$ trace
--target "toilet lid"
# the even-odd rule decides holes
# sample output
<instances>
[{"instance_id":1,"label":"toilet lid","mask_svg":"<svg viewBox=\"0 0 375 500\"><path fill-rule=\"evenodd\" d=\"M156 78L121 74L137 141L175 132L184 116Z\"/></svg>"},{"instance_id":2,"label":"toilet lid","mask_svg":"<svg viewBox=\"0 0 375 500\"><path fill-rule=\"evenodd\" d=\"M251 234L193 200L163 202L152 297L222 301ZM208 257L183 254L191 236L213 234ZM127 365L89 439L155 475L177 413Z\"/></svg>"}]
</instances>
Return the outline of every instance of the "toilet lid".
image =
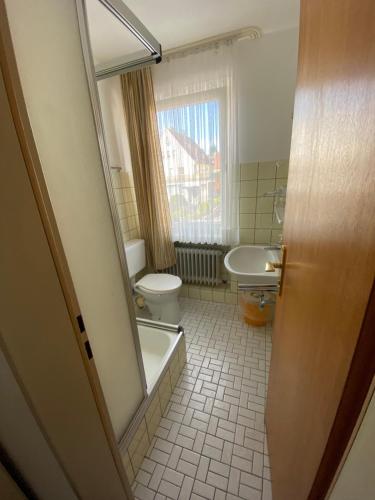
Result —
<instances>
[{"instance_id":1,"label":"toilet lid","mask_svg":"<svg viewBox=\"0 0 375 500\"><path fill-rule=\"evenodd\" d=\"M182 283L181 279L177 276L166 274L161 273L159 274L149 274L140 279L136 284L137 287L145 290L151 292L160 294L174 291L181 287Z\"/></svg>"}]
</instances>

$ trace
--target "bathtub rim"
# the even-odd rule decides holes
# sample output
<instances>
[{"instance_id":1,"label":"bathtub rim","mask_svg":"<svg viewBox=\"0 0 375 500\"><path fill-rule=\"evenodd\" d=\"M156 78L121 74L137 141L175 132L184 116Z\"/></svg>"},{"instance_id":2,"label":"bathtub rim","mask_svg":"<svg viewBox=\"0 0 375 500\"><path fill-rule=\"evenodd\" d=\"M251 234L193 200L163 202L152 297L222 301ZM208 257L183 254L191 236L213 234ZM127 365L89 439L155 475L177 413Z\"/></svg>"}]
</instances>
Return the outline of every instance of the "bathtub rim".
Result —
<instances>
[{"instance_id":1,"label":"bathtub rim","mask_svg":"<svg viewBox=\"0 0 375 500\"><path fill-rule=\"evenodd\" d=\"M118 442L118 446L120 450L127 450L130 443L139 426L141 421L153 399L168 368L171 357L177 352L179 344L185 337L185 333L183 327L180 325L173 325L137 317L137 324L154 328L174 333L176 334L176 338L169 352L169 354L165 359L156 381L151 390L144 399L139 407L125 432Z\"/></svg>"},{"instance_id":2,"label":"bathtub rim","mask_svg":"<svg viewBox=\"0 0 375 500\"><path fill-rule=\"evenodd\" d=\"M159 357L161 361L153 377L149 381L147 364L144 357L143 358L144 367L146 378L147 394L151 397L155 385L163 375L163 374L171 356L173 355L176 345L179 341L179 336L180 329L170 328L163 328L161 327L157 328L152 324L143 322L138 324L138 326L148 328L154 329L166 334L170 340L168 340L169 344L163 355ZM139 331L140 340L142 333ZM172 325L168 325L169 327ZM142 349L142 342L141 347ZM142 355L143 357L143 350Z\"/></svg>"}]
</instances>

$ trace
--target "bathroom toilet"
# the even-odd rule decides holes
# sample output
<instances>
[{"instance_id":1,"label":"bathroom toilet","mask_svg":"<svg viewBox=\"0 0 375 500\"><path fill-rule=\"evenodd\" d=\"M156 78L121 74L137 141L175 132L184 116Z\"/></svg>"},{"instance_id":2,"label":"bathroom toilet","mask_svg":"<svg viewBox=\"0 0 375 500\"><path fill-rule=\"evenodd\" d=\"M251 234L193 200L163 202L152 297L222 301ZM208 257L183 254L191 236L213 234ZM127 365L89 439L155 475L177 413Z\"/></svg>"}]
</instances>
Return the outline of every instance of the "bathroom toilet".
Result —
<instances>
[{"instance_id":1,"label":"bathroom toilet","mask_svg":"<svg viewBox=\"0 0 375 500\"><path fill-rule=\"evenodd\" d=\"M146 267L145 241L141 239L136 239L125 242L125 252L127 260L128 270L134 290L142 295L152 315L153 320L174 324L178 324L181 319L180 306L179 308L178 297L182 284L181 279L176 276L162 273L158 274L148 274L144 276L137 282L135 282L135 275Z\"/></svg>"}]
</instances>

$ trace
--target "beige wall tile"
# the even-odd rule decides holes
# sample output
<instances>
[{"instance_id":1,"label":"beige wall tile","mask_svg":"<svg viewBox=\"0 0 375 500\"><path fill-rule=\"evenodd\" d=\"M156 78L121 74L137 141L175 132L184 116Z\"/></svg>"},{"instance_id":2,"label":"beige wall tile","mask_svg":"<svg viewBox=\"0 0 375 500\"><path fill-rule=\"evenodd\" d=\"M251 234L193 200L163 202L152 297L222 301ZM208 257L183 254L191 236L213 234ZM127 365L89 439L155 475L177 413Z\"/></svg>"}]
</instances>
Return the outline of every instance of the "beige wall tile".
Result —
<instances>
[{"instance_id":1,"label":"beige wall tile","mask_svg":"<svg viewBox=\"0 0 375 500\"><path fill-rule=\"evenodd\" d=\"M178 365L173 371L171 369L170 371L170 375L171 381L172 389L173 391L176 385L180 374Z\"/></svg>"},{"instance_id":2,"label":"beige wall tile","mask_svg":"<svg viewBox=\"0 0 375 500\"><path fill-rule=\"evenodd\" d=\"M271 239L271 229L255 229L255 243L258 244L266 244L270 243Z\"/></svg>"},{"instance_id":3,"label":"beige wall tile","mask_svg":"<svg viewBox=\"0 0 375 500\"><path fill-rule=\"evenodd\" d=\"M243 197L255 197L257 193L257 182L258 181L255 180L251 181L242 181L240 184L240 196Z\"/></svg>"},{"instance_id":4,"label":"beige wall tile","mask_svg":"<svg viewBox=\"0 0 375 500\"><path fill-rule=\"evenodd\" d=\"M241 244L253 244L255 240L254 239L254 229L240 229L239 233L240 241Z\"/></svg>"},{"instance_id":5,"label":"beige wall tile","mask_svg":"<svg viewBox=\"0 0 375 500\"><path fill-rule=\"evenodd\" d=\"M240 229L247 228L254 228L255 226L255 214L240 214Z\"/></svg>"},{"instance_id":6,"label":"beige wall tile","mask_svg":"<svg viewBox=\"0 0 375 500\"><path fill-rule=\"evenodd\" d=\"M125 201L123 196L123 192L121 188L116 188L115 190L114 188L114 193L115 201L117 205L120 204L124 203Z\"/></svg>"},{"instance_id":7,"label":"beige wall tile","mask_svg":"<svg viewBox=\"0 0 375 500\"><path fill-rule=\"evenodd\" d=\"M279 165L277 169L276 170L276 177L279 178L286 178L288 177L289 161L287 160L282 160L278 162Z\"/></svg>"},{"instance_id":8,"label":"beige wall tile","mask_svg":"<svg viewBox=\"0 0 375 500\"><path fill-rule=\"evenodd\" d=\"M271 234L271 243L280 243L280 238L282 234L282 230L278 230L272 229Z\"/></svg>"},{"instance_id":9,"label":"beige wall tile","mask_svg":"<svg viewBox=\"0 0 375 500\"><path fill-rule=\"evenodd\" d=\"M258 169L258 163L248 163L244 164L241 164L241 175L240 177L241 181L248 180L253 180L257 179Z\"/></svg>"},{"instance_id":10,"label":"beige wall tile","mask_svg":"<svg viewBox=\"0 0 375 500\"><path fill-rule=\"evenodd\" d=\"M126 474L130 484L132 483L135 477L135 476L128 452L126 451L120 451Z\"/></svg>"},{"instance_id":11,"label":"beige wall tile","mask_svg":"<svg viewBox=\"0 0 375 500\"><path fill-rule=\"evenodd\" d=\"M191 286L190 284L188 294L189 292L189 297L192 298L200 299L200 287L196 286Z\"/></svg>"},{"instance_id":12,"label":"beige wall tile","mask_svg":"<svg viewBox=\"0 0 375 500\"><path fill-rule=\"evenodd\" d=\"M231 279L230 284L230 288L231 292L236 293L238 292L238 281L236 280Z\"/></svg>"},{"instance_id":13,"label":"beige wall tile","mask_svg":"<svg viewBox=\"0 0 375 500\"><path fill-rule=\"evenodd\" d=\"M120 188L121 186L121 179L120 172L112 169L111 172L112 184L113 188Z\"/></svg>"},{"instance_id":14,"label":"beige wall tile","mask_svg":"<svg viewBox=\"0 0 375 500\"><path fill-rule=\"evenodd\" d=\"M161 410L160 406L158 406L152 416L152 417L147 420L146 425L147 423L147 428L149 440L151 442L153 437L154 437L155 432L159 425L161 417ZM158 393L156 393L156 397L158 398Z\"/></svg>"},{"instance_id":15,"label":"beige wall tile","mask_svg":"<svg viewBox=\"0 0 375 500\"><path fill-rule=\"evenodd\" d=\"M258 179L272 179L276 177L276 163L277 162L274 161L270 162L261 162L259 163L258 172Z\"/></svg>"},{"instance_id":16,"label":"beige wall tile","mask_svg":"<svg viewBox=\"0 0 375 500\"><path fill-rule=\"evenodd\" d=\"M210 288L203 288L202 286L201 291L201 299L203 300L212 301L213 299L213 290Z\"/></svg>"},{"instance_id":17,"label":"beige wall tile","mask_svg":"<svg viewBox=\"0 0 375 500\"><path fill-rule=\"evenodd\" d=\"M150 443L147 431L142 435L140 442L139 440L138 446L133 450L135 451L130 451L130 445L129 448L129 454L133 470L135 475L136 475L143 460L148 448Z\"/></svg>"},{"instance_id":18,"label":"beige wall tile","mask_svg":"<svg viewBox=\"0 0 375 500\"><path fill-rule=\"evenodd\" d=\"M273 224L273 215L271 214L256 214L256 221L255 228L259 229L266 228L271 228Z\"/></svg>"},{"instance_id":19,"label":"beige wall tile","mask_svg":"<svg viewBox=\"0 0 375 500\"><path fill-rule=\"evenodd\" d=\"M281 230L282 230L282 224L278 223L277 219L275 214L273 214L272 229Z\"/></svg>"},{"instance_id":20,"label":"beige wall tile","mask_svg":"<svg viewBox=\"0 0 375 500\"><path fill-rule=\"evenodd\" d=\"M129 229L128 224L128 218L124 218L126 219L120 219L120 225L122 233L126 233Z\"/></svg>"},{"instance_id":21,"label":"beige wall tile","mask_svg":"<svg viewBox=\"0 0 375 500\"><path fill-rule=\"evenodd\" d=\"M282 186L286 186L287 184L287 178L278 178L277 177L275 185L277 189L278 188Z\"/></svg>"},{"instance_id":22,"label":"beige wall tile","mask_svg":"<svg viewBox=\"0 0 375 500\"><path fill-rule=\"evenodd\" d=\"M215 302L224 303L225 301L225 290L215 289L214 288L213 295L213 301Z\"/></svg>"},{"instance_id":23,"label":"beige wall tile","mask_svg":"<svg viewBox=\"0 0 375 500\"><path fill-rule=\"evenodd\" d=\"M238 293L233 293L227 290L225 292L225 303L230 304L237 304Z\"/></svg>"},{"instance_id":24,"label":"beige wall tile","mask_svg":"<svg viewBox=\"0 0 375 500\"><path fill-rule=\"evenodd\" d=\"M270 179L268 180L258 180L257 191L257 197L262 197L266 192L270 192L275 190L275 179Z\"/></svg>"},{"instance_id":25,"label":"beige wall tile","mask_svg":"<svg viewBox=\"0 0 375 500\"><path fill-rule=\"evenodd\" d=\"M121 170L120 174L121 184L123 187L127 187L130 186L130 178L131 176L128 171L122 170Z\"/></svg>"},{"instance_id":26,"label":"beige wall tile","mask_svg":"<svg viewBox=\"0 0 375 500\"><path fill-rule=\"evenodd\" d=\"M273 213L274 198L272 197L257 197L256 213Z\"/></svg>"},{"instance_id":27,"label":"beige wall tile","mask_svg":"<svg viewBox=\"0 0 375 500\"><path fill-rule=\"evenodd\" d=\"M240 198L240 214L245 213L255 213L256 209L256 197L252 197L252 198L247 197L245 198Z\"/></svg>"},{"instance_id":28,"label":"beige wall tile","mask_svg":"<svg viewBox=\"0 0 375 500\"><path fill-rule=\"evenodd\" d=\"M122 219L127 217L126 208L125 204L118 204L117 207L119 218Z\"/></svg>"},{"instance_id":29,"label":"beige wall tile","mask_svg":"<svg viewBox=\"0 0 375 500\"><path fill-rule=\"evenodd\" d=\"M178 353L179 366L180 374L187 361L187 357L186 346L185 337L183 337L179 344Z\"/></svg>"}]
</instances>

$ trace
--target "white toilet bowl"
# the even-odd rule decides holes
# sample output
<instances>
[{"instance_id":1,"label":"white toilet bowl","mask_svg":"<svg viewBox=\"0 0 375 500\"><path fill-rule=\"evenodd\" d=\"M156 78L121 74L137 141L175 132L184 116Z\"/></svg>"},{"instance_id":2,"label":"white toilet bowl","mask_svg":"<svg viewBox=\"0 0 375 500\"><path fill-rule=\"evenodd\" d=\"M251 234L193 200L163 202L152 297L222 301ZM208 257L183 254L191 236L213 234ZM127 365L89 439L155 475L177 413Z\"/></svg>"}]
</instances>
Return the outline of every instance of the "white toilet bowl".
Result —
<instances>
[{"instance_id":1,"label":"white toilet bowl","mask_svg":"<svg viewBox=\"0 0 375 500\"><path fill-rule=\"evenodd\" d=\"M178 297L182 284L181 278L168 274L147 274L135 284L134 289L144 297L146 305L148 306L154 320L174 324L178 324L181 319L180 307L178 301Z\"/></svg>"}]
</instances>

